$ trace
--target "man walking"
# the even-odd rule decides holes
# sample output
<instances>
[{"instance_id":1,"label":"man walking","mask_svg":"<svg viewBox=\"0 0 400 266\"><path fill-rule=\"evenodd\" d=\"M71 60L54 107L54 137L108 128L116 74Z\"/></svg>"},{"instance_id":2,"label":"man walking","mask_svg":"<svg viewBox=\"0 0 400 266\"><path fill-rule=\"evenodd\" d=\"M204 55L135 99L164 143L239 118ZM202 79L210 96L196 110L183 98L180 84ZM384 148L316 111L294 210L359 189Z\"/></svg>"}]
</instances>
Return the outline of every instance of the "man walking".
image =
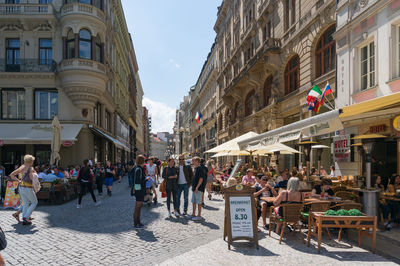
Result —
<instances>
[{"instance_id":1,"label":"man walking","mask_svg":"<svg viewBox=\"0 0 400 266\"><path fill-rule=\"evenodd\" d=\"M189 186L191 185L193 177L193 172L191 166L189 166L185 165L185 159L184 155L180 155L179 158L178 180L178 187L176 199L176 205L179 215L180 213L180 203L182 191L184 192L184 210L183 215L187 215L188 206L188 202Z\"/></svg>"},{"instance_id":2,"label":"man walking","mask_svg":"<svg viewBox=\"0 0 400 266\"><path fill-rule=\"evenodd\" d=\"M202 204L202 197L205 190L206 182L206 173L203 168L200 164L201 160L199 157L193 157L193 162L195 169L194 175L192 183L192 192L193 190L192 199L193 207L192 220L197 221L202 220L201 214ZM196 211L196 205L198 209L198 214L197 216L195 215Z\"/></svg>"},{"instance_id":3,"label":"man walking","mask_svg":"<svg viewBox=\"0 0 400 266\"><path fill-rule=\"evenodd\" d=\"M107 192L108 196L112 197L112 191L113 181L115 174L115 168L112 166L110 161L108 160L107 159L105 170L105 185L107 188Z\"/></svg>"}]
</instances>

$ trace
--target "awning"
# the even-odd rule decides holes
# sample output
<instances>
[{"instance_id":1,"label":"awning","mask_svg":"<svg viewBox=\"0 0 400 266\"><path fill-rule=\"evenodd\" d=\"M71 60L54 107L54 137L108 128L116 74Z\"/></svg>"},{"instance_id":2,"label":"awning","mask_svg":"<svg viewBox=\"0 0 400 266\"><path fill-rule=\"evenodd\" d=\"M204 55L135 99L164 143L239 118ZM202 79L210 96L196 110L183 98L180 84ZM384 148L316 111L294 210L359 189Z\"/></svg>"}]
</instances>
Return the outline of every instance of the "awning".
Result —
<instances>
[{"instance_id":1,"label":"awning","mask_svg":"<svg viewBox=\"0 0 400 266\"><path fill-rule=\"evenodd\" d=\"M326 134L343 129L343 125L339 117L341 110L333 110L328 112L305 119L298 121L264 133L258 135L238 142L241 149L246 149L249 144L253 145L261 141L265 144L270 145L275 143L298 139L300 135L297 133L300 132L305 136L309 137L322 135Z\"/></svg>"},{"instance_id":2,"label":"awning","mask_svg":"<svg viewBox=\"0 0 400 266\"><path fill-rule=\"evenodd\" d=\"M112 137L106 133L99 129L92 126L89 126L93 131L108 139L112 142L113 142L115 146L121 149L123 149L129 152L130 152L130 148L128 147L124 144L118 140Z\"/></svg>"},{"instance_id":3,"label":"awning","mask_svg":"<svg viewBox=\"0 0 400 266\"><path fill-rule=\"evenodd\" d=\"M388 108L393 105L399 105L400 103L400 93L396 93L380 97L375 99L366 101L356 104L354 104L346 107L342 107L343 113L340 114L340 118L344 118L358 115L364 113L378 110L386 108Z\"/></svg>"},{"instance_id":4,"label":"awning","mask_svg":"<svg viewBox=\"0 0 400 266\"><path fill-rule=\"evenodd\" d=\"M236 138L226 142L211 149L206 151L205 153L215 153L224 152L239 151L240 149L238 145L238 142L249 138L258 136L258 134L254 132L250 131Z\"/></svg>"},{"instance_id":5,"label":"awning","mask_svg":"<svg viewBox=\"0 0 400 266\"><path fill-rule=\"evenodd\" d=\"M0 123L0 139L6 144L51 144L51 124L28 124ZM61 141L75 141L83 125L81 124L61 124Z\"/></svg>"}]
</instances>

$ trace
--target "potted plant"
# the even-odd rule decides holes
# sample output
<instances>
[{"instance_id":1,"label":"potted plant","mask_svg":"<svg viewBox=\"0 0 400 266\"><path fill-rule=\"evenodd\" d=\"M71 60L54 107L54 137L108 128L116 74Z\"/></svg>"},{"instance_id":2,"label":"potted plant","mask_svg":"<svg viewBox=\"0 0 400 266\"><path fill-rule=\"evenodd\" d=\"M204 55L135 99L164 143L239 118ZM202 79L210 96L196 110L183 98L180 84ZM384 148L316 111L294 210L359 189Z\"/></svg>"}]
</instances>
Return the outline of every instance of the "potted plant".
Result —
<instances>
[{"instance_id":1,"label":"potted plant","mask_svg":"<svg viewBox=\"0 0 400 266\"><path fill-rule=\"evenodd\" d=\"M61 191L62 187L61 181L60 179L56 179L53 181L54 191Z\"/></svg>"}]
</instances>

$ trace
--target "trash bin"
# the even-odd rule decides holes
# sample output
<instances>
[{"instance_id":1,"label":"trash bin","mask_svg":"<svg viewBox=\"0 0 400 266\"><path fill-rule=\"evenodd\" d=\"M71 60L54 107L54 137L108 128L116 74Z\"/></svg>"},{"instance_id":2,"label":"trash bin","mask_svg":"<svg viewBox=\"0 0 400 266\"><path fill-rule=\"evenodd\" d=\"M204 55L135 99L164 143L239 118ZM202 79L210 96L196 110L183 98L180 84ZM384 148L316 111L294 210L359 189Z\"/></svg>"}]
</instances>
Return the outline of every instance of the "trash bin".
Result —
<instances>
[{"instance_id":1,"label":"trash bin","mask_svg":"<svg viewBox=\"0 0 400 266\"><path fill-rule=\"evenodd\" d=\"M362 197L363 211L366 215L371 216L378 216L379 214L379 201L378 203L379 195L379 191L377 190L363 190L362 193Z\"/></svg>"}]
</instances>

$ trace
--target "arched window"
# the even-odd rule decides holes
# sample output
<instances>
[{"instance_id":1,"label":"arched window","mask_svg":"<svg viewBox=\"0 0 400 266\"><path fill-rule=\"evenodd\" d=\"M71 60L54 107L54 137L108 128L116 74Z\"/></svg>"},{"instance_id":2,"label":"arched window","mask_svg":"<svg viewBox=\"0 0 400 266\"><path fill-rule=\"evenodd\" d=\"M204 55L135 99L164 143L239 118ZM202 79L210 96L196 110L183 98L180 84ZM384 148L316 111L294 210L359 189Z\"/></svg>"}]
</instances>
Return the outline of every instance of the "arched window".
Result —
<instances>
[{"instance_id":1,"label":"arched window","mask_svg":"<svg viewBox=\"0 0 400 266\"><path fill-rule=\"evenodd\" d=\"M263 90L263 105L266 106L269 104L269 100L271 96L272 83L273 81L272 75L271 75L265 80Z\"/></svg>"},{"instance_id":2,"label":"arched window","mask_svg":"<svg viewBox=\"0 0 400 266\"><path fill-rule=\"evenodd\" d=\"M79 33L79 57L81 58L88 59L92 59L91 53L92 55L91 42L91 34L88 30L84 29L82 29Z\"/></svg>"},{"instance_id":3,"label":"arched window","mask_svg":"<svg viewBox=\"0 0 400 266\"><path fill-rule=\"evenodd\" d=\"M321 76L335 69L336 55L335 41L332 35L335 31L337 25L333 25L327 29L323 34L318 41L316 48L315 54L316 58L316 77Z\"/></svg>"},{"instance_id":4,"label":"arched window","mask_svg":"<svg viewBox=\"0 0 400 266\"><path fill-rule=\"evenodd\" d=\"M96 61L101 62L102 64L103 60L103 53L101 40L99 35L97 35L96 40Z\"/></svg>"},{"instance_id":5,"label":"arched window","mask_svg":"<svg viewBox=\"0 0 400 266\"><path fill-rule=\"evenodd\" d=\"M254 108L253 107L253 100L255 92L254 89L247 94L245 102L245 116L248 116L252 114Z\"/></svg>"},{"instance_id":6,"label":"arched window","mask_svg":"<svg viewBox=\"0 0 400 266\"><path fill-rule=\"evenodd\" d=\"M236 122L238 118L239 106L239 102L236 102L233 113L233 123L234 123Z\"/></svg>"},{"instance_id":7,"label":"arched window","mask_svg":"<svg viewBox=\"0 0 400 266\"><path fill-rule=\"evenodd\" d=\"M285 71L284 78L285 76L285 95L286 95L298 89L299 87L299 74L300 70L299 57L298 55L294 55L287 64Z\"/></svg>"},{"instance_id":8,"label":"arched window","mask_svg":"<svg viewBox=\"0 0 400 266\"><path fill-rule=\"evenodd\" d=\"M73 32L71 31L73 30L69 30L68 35L67 33L66 48L67 46L66 57L68 59L70 59L75 57L75 37Z\"/></svg>"}]
</instances>

